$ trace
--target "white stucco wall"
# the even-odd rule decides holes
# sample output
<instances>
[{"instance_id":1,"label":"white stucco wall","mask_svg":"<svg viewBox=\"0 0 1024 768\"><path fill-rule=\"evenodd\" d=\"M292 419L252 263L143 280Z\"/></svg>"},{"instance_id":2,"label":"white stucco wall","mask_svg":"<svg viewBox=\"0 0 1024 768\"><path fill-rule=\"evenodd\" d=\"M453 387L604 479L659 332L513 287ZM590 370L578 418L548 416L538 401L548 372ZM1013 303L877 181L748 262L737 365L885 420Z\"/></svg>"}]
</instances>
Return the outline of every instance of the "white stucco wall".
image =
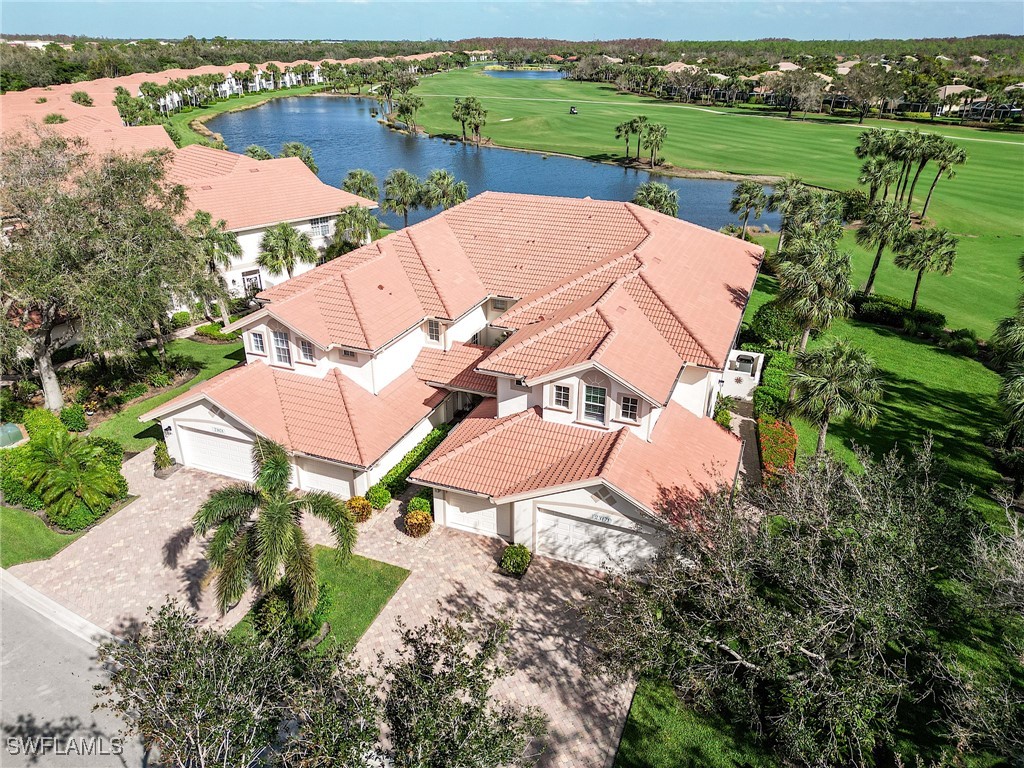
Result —
<instances>
[{"instance_id":1,"label":"white stucco wall","mask_svg":"<svg viewBox=\"0 0 1024 768\"><path fill-rule=\"evenodd\" d=\"M721 393L725 396L746 400L752 399L753 390L757 386L763 369L765 356L761 353L738 350L733 350L730 354L723 376L723 381ZM740 370L739 357L748 358L753 361L752 371Z\"/></svg>"},{"instance_id":2,"label":"white stucco wall","mask_svg":"<svg viewBox=\"0 0 1024 768\"><path fill-rule=\"evenodd\" d=\"M511 379L498 377L497 384L498 418L522 412L527 409L541 404L542 394L542 387L538 386L523 390L516 387Z\"/></svg>"},{"instance_id":3,"label":"white stucco wall","mask_svg":"<svg viewBox=\"0 0 1024 768\"><path fill-rule=\"evenodd\" d=\"M159 420L169 454L178 463L184 462L179 436L181 427L251 441L256 437L247 427L224 413L216 414L210 405L203 401L189 406ZM170 434L166 430L167 426L171 428Z\"/></svg>"},{"instance_id":4,"label":"white stucco wall","mask_svg":"<svg viewBox=\"0 0 1024 768\"><path fill-rule=\"evenodd\" d=\"M715 370L710 370L697 366L687 365L682 371L672 394L672 400L700 417L707 416L713 406L722 372Z\"/></svg>"},{"instance_id":5,"label":"white stucco wall","mask_svg":"<svg viewBox=\"0 0 1024 768\"><path fill-rule=\"evenodd\" d=\"M481 306L470 311L450 325L444 337L445 349L450 349L454 342L468 342L479 332L486 327L487 319L485 309Z\"/></svg>"},{"instance_id":6,"label":"white stucco wall","mask_svg":"<svg viewBox=\"0 0 1024 768\"><path fill-rule=\"evenodd\" d=\"M608 376L596 371L588 371L558 378L542 385L543 392L541 401L545 420L600 429L616 429L625 427L642 439L649 440L654 421L654 412L659 410L634 391ZM588 384L606 387L606 422L603 427L591 421L583 419L584 378L589 379ZM622 397L632 397L638 399L638 423L622 418L621 407ZM555 386L568 386L570 390L570 408L566 410L555 405L554 392Z\"/></svg>"},{"instance_id":7,"label":"white stucco wall","mask_svg":"<svg viewBox=\"0 0 1024 768\"><path fill-rule=\"evenodd\" d=\"M285 326L270 317L246 327L243 337L247 363L263 363L299 374L322 378L332 368L340 365L336 358L332 359L333 352L329 354L312 342L314 357L313 363L304 361L301 354L300 340L309 340L296 334ZM272 335L274 331L287 333L291 355L291 366L278 362L275 356ZM262 333L266 354L256 353L253 341L253 333Z\"/></svg>"},{"instance_id":8,"label":"white stucco wall","mask_svg":"<svg viewBox=\"0 0 1024 768\"><path fill-rule=\"evenodd\" d=\"M256 262L260 251L260 243L264 233L272 224L260 227L234 231L243 254L232 259L232 264L223 273L229 291L236 296L242 296L246 293L243 281L243 273L259 270L263 290L288 280L287 274L273 275L258 266ZM313 247L320 251L326 247L334 230L334 221L337 211L329 211L322 214L330 218L328 236L313 235L310 219L290 222L298 231L309 234ZM311 269L316 265L298 264L293 275L299 275Z\"/></svg>"},{"instance_id":9,"label":"white stucco wall","mask_svg":"<svg viewBox=\"0 0 1024 768\"><path fill-rule=\"evenodd\" d=\"M376 394L412 367L413 363L425 344L425 335L417 326L374 356L372 362L372 391Z\"/></svg>"}]
</instances>

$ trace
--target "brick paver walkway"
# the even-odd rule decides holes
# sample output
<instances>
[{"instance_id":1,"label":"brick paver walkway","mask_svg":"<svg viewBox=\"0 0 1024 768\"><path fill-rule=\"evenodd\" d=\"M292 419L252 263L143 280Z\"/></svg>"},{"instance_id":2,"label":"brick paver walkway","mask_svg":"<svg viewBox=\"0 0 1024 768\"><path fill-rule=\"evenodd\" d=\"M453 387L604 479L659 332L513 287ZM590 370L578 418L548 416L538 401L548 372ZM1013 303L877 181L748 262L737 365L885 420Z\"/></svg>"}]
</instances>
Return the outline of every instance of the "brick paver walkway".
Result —
<instances>
[{"instance_id":1,"label":"brick paver walkway","mask_svg":"<svg viewBox=\"0 0 1024 768\"><path fill-rule=\"evenodd\" d=\"M414 627L436 614L451 615L470 608L492 613L510 610L514 623L509 652L516 672L501 683L495 694L503 699L540 707L548 715L550 732L541 765L547 768L606 768L612 764L634 686L585 676L578 619L571 605L594 587L595 574L560 562L537 558L522 581L509 578L496 570L502 546L499 541L437 527L425 538L414 540L402 533L397 503L360 526L358 554L410 569L411 574L358 644L355 652L364 662L396 648L395 617ZM160 605L168 594L187 598L211 623L231 627L249 608L245 603L223 617L217 616L210 593L201 589L206 567L200 543L187 535L192 513L211 491L232 481L185 467L164 481L153 478L151 449L125 462L124 470L131 492L141 497L48 561L18 565L11 570L28 584L99 625L118 634L145 617L146 607ZM308 525L314 541L330 545L329 530L317 520Z\"/></svg>"}]
</instances>

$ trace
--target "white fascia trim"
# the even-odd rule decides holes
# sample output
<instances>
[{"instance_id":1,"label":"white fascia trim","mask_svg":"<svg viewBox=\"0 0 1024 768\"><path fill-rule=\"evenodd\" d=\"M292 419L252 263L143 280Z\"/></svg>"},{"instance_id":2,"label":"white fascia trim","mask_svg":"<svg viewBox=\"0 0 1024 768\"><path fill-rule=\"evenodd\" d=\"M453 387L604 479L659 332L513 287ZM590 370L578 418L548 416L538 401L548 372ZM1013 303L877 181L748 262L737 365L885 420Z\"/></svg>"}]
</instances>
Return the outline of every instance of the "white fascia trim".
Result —
<instances>
[{"instance_id":1,"label":"white fascia trim","mask_svg":"<svg viewBox=\"0 0 1024 768\"><path fill-rule=\"evenodd\" d=\"M595 369L617 382L622 386L638 395L651 404L660 407L665 407L671 398L671 390L667 401L663 402L640 390L634 385L615 374L599 363L588 361L565 369L545 374L534 379L526 379L526 386L532 386L541 385L562 376L583 372L591 368ZM676 381L685 366L682 366L676 375Z\"/></svg>"},{"instance_id":2,"label":"white fascia trim","mask_svg":"<svg viewBox=\"0 0 1024 768\"><path fill-rule=\"evenodd\" d=\"M409 481L415 484L430 488L447 492L449 491L484 499L497 503L494 498L488 494L434 482L430 482L414 479L411 475Z\"/></svg>"}]
</instances>

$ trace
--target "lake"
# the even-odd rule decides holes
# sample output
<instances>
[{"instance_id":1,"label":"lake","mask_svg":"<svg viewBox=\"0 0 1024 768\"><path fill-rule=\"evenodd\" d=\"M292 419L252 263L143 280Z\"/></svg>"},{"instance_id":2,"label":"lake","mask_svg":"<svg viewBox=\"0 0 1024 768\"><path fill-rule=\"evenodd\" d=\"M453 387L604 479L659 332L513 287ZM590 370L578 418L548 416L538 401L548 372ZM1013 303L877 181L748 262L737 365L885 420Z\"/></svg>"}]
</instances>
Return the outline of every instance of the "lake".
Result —
<instances>
[{"instance_id":1,"label":"lake","mask_svg":"<svg viewBox=\"0 0 1024 768\"><path fill-rule=\"evenodd\" d=\"M337 187L350 169L361 168L371 171L381 184L390 169L403 168L423 178L434 168L446 168L458 179L466 182L471 196L487 190L625 201L632 199L637 186L650 179L661 181L679 192L680 217L714 230L738 220L728 209L735 181L681 179L579 159L494 148L484 148L398 133L379 124L370 114L375 102L365 99L324 96L276 98L256 108L227 113L209 121L206 126L223 136L230 150L242 153L248 145L258 144L277 154L285 141L299 141L311 147L319 169L320 179ZM410 214L410 222L421 221L437 211L420 210ZM401 218L387 213L380 218L392 228L401 226ZM758 221L778 229L778 216L770 213Z\"/></svg>"},{"instance_id":2,"label":"lake","mask_svg":"<svg viewBox=\"0 0 1024 768\"><path fill-rule=\"evenodd\" d=\"M516 79L541 80L562 79L563 73L557 70L489 70L483 69L485 75L501 79Z\"/></svg>"}]
</instances>

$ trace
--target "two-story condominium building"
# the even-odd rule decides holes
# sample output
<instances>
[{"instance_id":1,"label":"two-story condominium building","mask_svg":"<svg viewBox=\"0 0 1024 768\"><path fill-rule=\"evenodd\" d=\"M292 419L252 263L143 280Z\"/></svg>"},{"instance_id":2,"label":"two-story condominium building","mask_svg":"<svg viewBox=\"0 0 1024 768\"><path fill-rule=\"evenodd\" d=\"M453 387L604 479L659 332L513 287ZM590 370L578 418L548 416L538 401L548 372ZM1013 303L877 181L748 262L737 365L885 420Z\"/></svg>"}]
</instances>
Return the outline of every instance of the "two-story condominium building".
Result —
<instances>
[{"instance_id":1,"label":"two-story condominium building","mask_svg":"<svg viewBox=\"0 0 1024 768\"><path fill-rule=\"evenodd\" d=\"M228 230L235 233L242 252L223 273L227 287L235 296L253 294L288 279L286 274L271 274L257 264L262 237L268 228L284 221L309 235L314 248L324 249L334 234L334 221L341 209L355 205L376 209L377 203L325 184L298 157L258 161L249 157L198 145L191 145L174 151L166 174L169 181L187 187L189 211L205 210L216 220L224 219ZM299 264L295 270L296 275L309 270L313 265Z\"/></svg>"},{"instance_id":2,"label":"two-story condominium building","mask_svg":"<svg viewBox=\"0 0 1024 768\"><path fill-rule=\"evenodd\" d=\"M160 420L170 453L183 464L242 479L251 479L250 445L258 434L282 442L294 457L293 483L300 489L325 489L345 497L363 493L436 425L470 412L412 476L414 482L433 488L435 523L524 544L540 554L598 567L650 557L667 528L701 489L734 482L742 443L709 418L763 252L756 246L628 203L487 193L260 293L261 309L234 324L244 334L246 364L210 380L140 418Z\"/></svg>"}]
</instances>

